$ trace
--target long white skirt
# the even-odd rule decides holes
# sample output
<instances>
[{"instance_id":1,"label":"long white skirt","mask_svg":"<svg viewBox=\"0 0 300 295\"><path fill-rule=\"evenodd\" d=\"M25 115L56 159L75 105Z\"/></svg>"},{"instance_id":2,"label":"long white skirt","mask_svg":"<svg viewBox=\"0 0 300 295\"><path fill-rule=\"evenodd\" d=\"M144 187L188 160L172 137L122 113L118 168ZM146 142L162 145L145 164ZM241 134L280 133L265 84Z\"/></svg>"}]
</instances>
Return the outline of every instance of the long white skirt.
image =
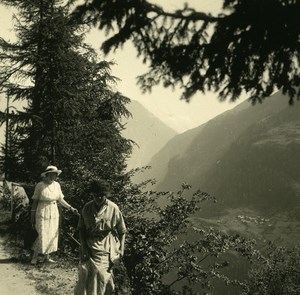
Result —
<instances>
[{"instance_id":1,"label":"long white skirt","mask_svg":"<svg viewBox=\"0 0 300 295\"><path fill-rule=\"evenodd\" d=\"M56 202L51 202L39 201L36 211L36 224L35 226L38 233L38 237L34 243L32 249L36 252L42 254L48 254L57 251L58 247L59 225L59 213L58 208Z\"/></svg>"}]
</instances>

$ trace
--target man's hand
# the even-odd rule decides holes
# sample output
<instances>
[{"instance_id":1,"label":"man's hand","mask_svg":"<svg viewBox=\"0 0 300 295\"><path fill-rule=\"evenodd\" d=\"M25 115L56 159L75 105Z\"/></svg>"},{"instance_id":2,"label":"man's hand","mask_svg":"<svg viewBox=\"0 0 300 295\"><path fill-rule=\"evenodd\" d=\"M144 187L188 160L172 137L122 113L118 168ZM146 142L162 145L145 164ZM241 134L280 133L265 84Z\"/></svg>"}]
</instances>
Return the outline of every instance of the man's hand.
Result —
<instances>
[{"instance_id":1,"label":"man's hand","mask_svg":"<svg viewBox=\"0 0 300 295\"><path fill-rule=\"evenodd\" d=\"M119 251L120 258L123 258L124 254L124 249L122 248L120 248Z\"/></svg>"}]
</instances>

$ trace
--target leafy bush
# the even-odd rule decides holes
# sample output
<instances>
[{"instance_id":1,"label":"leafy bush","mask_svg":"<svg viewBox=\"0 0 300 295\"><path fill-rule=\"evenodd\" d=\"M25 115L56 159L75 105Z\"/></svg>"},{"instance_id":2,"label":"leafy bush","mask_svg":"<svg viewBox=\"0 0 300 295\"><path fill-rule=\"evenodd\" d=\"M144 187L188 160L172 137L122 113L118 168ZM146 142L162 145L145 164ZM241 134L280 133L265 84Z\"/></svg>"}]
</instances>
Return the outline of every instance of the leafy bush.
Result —
<instances>
[{"instance_id":1,"label":"leafy bush","mask_svg":"<svg viewBox=\"0 0 300 295\"><path fill-rule=\"evenodd\" d=\"M286 247L277 247L273 244L270 244L264 255L260 255L254 263L249 273L249 279L245 286L245 291L243 294L251 295L255 294L266 295L275 295L279 294L284 295L293 295L300 294L300 244L290 248Z\"/></svg>"},{"instance_id":2,"label":"leafy bush","mask_svg":"<svg viewBox=\"0 0 300 295\"><path fill-rule=\"evenodd\" d=\"M205 201L216 201L213 197L200 190L189 196L190 185L183 183L181 189L177 192L160 192L143 190L150 180L138 186L130 183L119 192L117 202L121 207L125 217L128 228L124 261L128 274L132 294L191 294L195 289L205 292L213 289L212 281L216 279L223 280L226 284L235 283L221 271L228 266L228 262L220 256L229 252L235 252L247 258L251 258L254 252L254 241L248 241L237 235L232 236L217 231L211 228L196 228L188 218L201 209L200 204Z\"/></svg>"}]
</instances>

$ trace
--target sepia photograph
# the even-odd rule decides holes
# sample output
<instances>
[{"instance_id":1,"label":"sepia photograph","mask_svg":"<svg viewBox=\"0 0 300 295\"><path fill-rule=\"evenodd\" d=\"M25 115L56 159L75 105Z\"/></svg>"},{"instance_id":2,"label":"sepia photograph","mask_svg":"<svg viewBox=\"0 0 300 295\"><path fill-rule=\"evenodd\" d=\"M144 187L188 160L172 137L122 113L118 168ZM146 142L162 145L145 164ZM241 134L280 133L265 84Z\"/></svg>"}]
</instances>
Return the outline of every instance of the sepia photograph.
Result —
<instances>
[{"instance_id":1,"label":"sepia photograph","mask_svg":"<svg viewBox=\"0 0 300 295\"><path fill-rule=\"evenodd\" d=\"M300 295L300 1L294 0L0 0L0 295Z\"/></svg>"}]
</instances>

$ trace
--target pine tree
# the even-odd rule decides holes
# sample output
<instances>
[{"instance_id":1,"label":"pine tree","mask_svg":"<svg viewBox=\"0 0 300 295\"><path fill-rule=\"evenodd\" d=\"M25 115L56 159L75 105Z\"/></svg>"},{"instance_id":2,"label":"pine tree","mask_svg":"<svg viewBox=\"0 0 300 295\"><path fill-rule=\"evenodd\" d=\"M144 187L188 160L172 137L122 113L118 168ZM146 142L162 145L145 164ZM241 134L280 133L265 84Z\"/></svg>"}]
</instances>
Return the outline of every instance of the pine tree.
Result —
<instances>
[{"instance_id":1,"label":"pine tree","mask_svg":"<svg viewBox=\"0 0 300 295\"><path fill-rule=\"evenodd\" d=\"M17 131L20 138L19 147L23 160L21 167L23 181L36 181L43 168L50 164L54 164L62 168L69 177L78 174L88 176L98 175L110 179L122 175L125 165L125 158L130 152L130 143L119 135L122 127L119 123L120 116L128 115L125 105L129 100L111 89L111 85L116 82L116 78L111 76L108 62L100 61L93 49L84 43L84 27L71 20L69 16L70 7L61 5L63 1L45 0L35 1L26 0L22 1L5 1L6 4L13 5L18 9L19 13L16 29L18 40L14 45L2 39L0 44L2 65L0 72L0 82L12 99L26 102L25 110L17 113L13 121L18 125ZM110 157L112 152L115 157Z\"/></svg>"}]
</instances>

